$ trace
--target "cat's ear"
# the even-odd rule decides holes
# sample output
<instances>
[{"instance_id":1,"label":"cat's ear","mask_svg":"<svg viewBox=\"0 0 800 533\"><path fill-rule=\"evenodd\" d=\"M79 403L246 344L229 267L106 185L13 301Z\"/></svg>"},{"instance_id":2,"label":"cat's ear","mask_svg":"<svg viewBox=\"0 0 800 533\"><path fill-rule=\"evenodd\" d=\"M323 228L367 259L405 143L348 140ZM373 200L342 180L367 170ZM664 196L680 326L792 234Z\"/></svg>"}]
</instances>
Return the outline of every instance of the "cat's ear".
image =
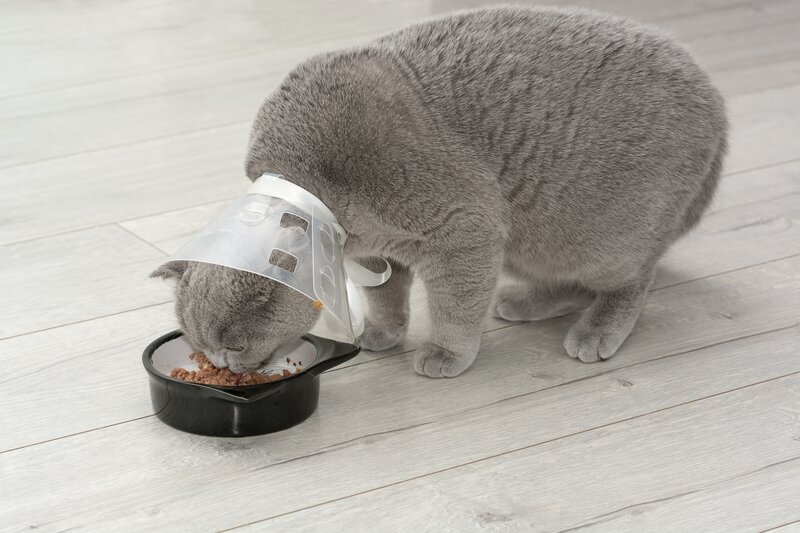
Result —
<instances>
[{"instance_id":1,"label":"cat's ear","mask_svg":"<svg viewBox=\"0 0 800 533\"><path fill-rule=\"evenodd\" d=\"M182 277L188 267L188 261L171 261L162 265L150 274L150 278L171 279L179 280Z\"/></svg>"}]
</instances>

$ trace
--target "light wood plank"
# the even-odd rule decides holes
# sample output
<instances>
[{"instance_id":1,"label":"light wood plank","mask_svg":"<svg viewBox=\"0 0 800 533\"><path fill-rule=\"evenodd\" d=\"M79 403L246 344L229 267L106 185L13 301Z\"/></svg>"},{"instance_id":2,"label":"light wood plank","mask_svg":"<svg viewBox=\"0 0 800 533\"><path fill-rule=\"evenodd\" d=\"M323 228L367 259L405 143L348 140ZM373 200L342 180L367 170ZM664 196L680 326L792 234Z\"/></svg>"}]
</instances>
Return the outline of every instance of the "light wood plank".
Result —
<instances>
[{"instance_id":1,"label":"light wood plank","mask_svg":"<svg viewBox=\"0 0 800 533\"><path fill-rule=\"evenodd\" d=\"M234 197L246 187L247 181L242 176L241 162L245 154L248 124L244 123L185 135L177 138L121 147L33 165L2 170L0 178L8 193L0 201L4 222L0 227L0 244L183 208ZM783 113L782 108L800 87L779 90L777 95L764 93L740 97L743 103L730 103L739 118L734 117L734 149L729 160L728 171L734 172L770 164L773 159L784 161L798 156L790 134L794 124L792 114ZM87 198L96 199L90 209L86 209ZM48 209L41 209L43 200L48 202ZM762 113L764 106L771 106L770 112ZM769 103L775 97L778 103ZM758 130L760 136L751 133Z\"/></svg>"},{"instance_id":2,"label":"light wood plank","mask_svg":"<svg viewBox=\"0 0 800 533\"><path fill-rule=\"evenodd\" d=\"M782 164L778 163L769 165L764 168L758 168L750 171L725 175L721 181L718 192L713 200L706 217L723 209L731 209L741 205L767 201L772 199L800 194L800 158L792 162Z\"/></svg>"},{"instance_id":3,"label":"light wood plank","mask_svg":"<svg viewBox=\"0 0 800 533\"><path fill-rule=\"evenodd\" d=\"M198 64L194 62L155 72L133 73L120 77L61 88L57 91L30 91L11 97L0 98L0 119L47 114L84 108L206 90L225 85L237 85L245 89L244 82L261 80L261 89L245 96L256 98L264 98L264 89L275 83L295 64L320 51L346 47L363 42L387 29L400 27L403 22L386 20L386 27L372 25L368 28L359 28L353 33L339 36L335 31L327 41L301 46L289 43L281 47L258 47L253 51L245 54L206 60ZM791 0L782 0L755 4L737 4L725 9L657 21L660 26L674 33L680 40L689 44L699 56L714 59L719 56L730 58L741 52L741 46L747 43L752 54L753 43L760 43L763 37L773 43L779 41L783 34L776 35L773 26L777 24L785 25L800 18L796 4ZM318 37L325 38L329 33L322 32ZM793 46L784 40L785 48ZM583 2L588 7L592 7L592 2ZM62 75L73 74L61 71Z\"/></svg>"},{"instance_id":4,"label":"light wood plank","mask_svg":"<svg viewBox=\"0 0 800 533\"><path fill-rule=\"evenodd\" d=\"M366 402L354 403L361 384L352 380L353 371L334 372L340 375L351 374L350 386L326 387L321 413L299 428L263 438L233 440L192 437L170 430L151 418L0 455L0 467L9 495L0 515L4 524L26 524L44 502L36 497L38 486L54 487L39 497L62 504L46 513L51 528L82 527L105 529L117 526L140 529L151 527L223 528L300 509L479 460L602 427L588 442L601 441L611 431L605 426L672 406L799 370L790 356L798 340L798 327L765 338L745 340L603 374L592 379L576 379L571 384L470 407L471 387L448 391L432 380L415 380L429 391L439 388L432 396L417 385L389 401L379 399L379 383L373 383ZM686 456L693 467L686 470L684 487L701 480L744 473L797 455L796 447L788 444L787 430L795 428L798 377L762 392L712 401L721 408L691 410L696 416L723 424L715 430L695 418L697 435L716 434L724 430L737 445L721 446L713 439L696 439L687 434L680 416L650 418L645 433L655 435L654 442L673 446L672 458ZM343 420L330 419L328 409L341 402L350 404L353 419L374 419L352 438L326 447L325 437L340 430ZM570 477L583 470L577 458L594 454L582 450L553 463L567 470L522 476L528 482L539 479L571 486ZM414 423L401 430L381 431L374 422L387 403L395 403L394 412L400 417L414 407L421 412ZM572 524L610 510L606 492L571 516ZM596 449L606 455L623 441L642 443L627 431ZM618 502L645 496L637 489L619 495ZM766 348L777 356L760 362L760 348ZM670 461L652 465L658 479ZM430 416L444 405L451 409L450 416ZM763 430L755 436L748 429L758 419ZM613 461L607 468L623 477L626 473ZM705 469L690 458L695 455L705 458ZM602 471L601 482L617 483ZM662 446L641 448L660 454ZM674 477L662 490L674 490ZM642 475L639 466L626 475ZM738 406L755 404L755 412ZM679 434L686 445L675 446ZM642 460L633 459L629 465L643 465ZM724 360L726 372L716 372ZM497 498L505 493L490 488ZM553 505L558 499L548 500L542 506ZM523 377L509 374L512 381Z\"/></svg>"},{"instance_id":5,"label":"light wood plank","mask_svg":"<svg viewBox=\"0 0 800 533\"><path fill-rule=\"evenodd\" d=\"M74 526L97 530L209 529L238 526L283 513L289 514L252 525L251 530L337 529L504 530L552 530L590 524L598 530L798 530L798 376L797 348L800 332L800 257L779 258L797 254L800 181L797 101L800 88L800 1L581 0L577 3L657 23L688 44L728 98L733 128L732 149L722 189L704 223L666 256L638 328L612 362L585 366L563 356L561 342L575 316L528 326L490 320L478 364L458 380L430 381L412 373L409 357L428 327L424 290L414 287L412 330L407 343L388 354L365 354L324 376L321 409L309 421L285 433L250 439L208 439L177 433L153 419L140 354L147 341L174 326L168 285L145 279L148 272L218 207L247 187L241 168L249 125L258 103L289 67L316 51L348 45L431 14L484 3L477 0L334 2L256 5L249 0L199 6L185 0L129 0L113 3L0 1L0 168L0 302L0 339L5 372L0 380L0 477L3 481L0 529L60 530ZM31 399L31 380L50 383L49 394Z\"/></svg>"},{"instance_id":6,"label":"light wood plank","mask_svg":"<svg viewBox=\"0 0 800 533\"><path fill-rule=\"evenodd\" d=\"M0 308L0 339L86 320L167 301L170 291L161 283L146 280L149 274L162 260L165 255L118 226L105 226L99 228L0 247L0 292L3 304Z\"/></svg>"},{"instance_id":7,"label":"light wood plank","mask_svg":"<svg viewBox=\"0 0 800 533\"><path fill-rule=\"evenodd\" d=\"M714 73L714 82L727 97L757 93L763 90L785 87L798 84L798 79L800 75L800 60L779 60L773 63L761 64L750 67L740 68Z\"/></svg>"},{"instance_id":8,"label":"light wood plank","mask_svg":"<svg viewBox=\"0 0 800 533\"><path fill-rule=\"evenodd\" d=\"M800 532L800 520L793 522L780 526L770 529L764 530L764 533L768 532L773 533L771 532L782 533L795 533Z\"/></svg>"},{"instance_id":9,"label":"light wood plank","mask_svg":"<svg viewBox=\"0 0 800 533\"><path fill-rule=\"evenodd\" d=\"M220 6L205 5L200 8L188 1L164 3L81 4L79 9L74 6L11 2L0 4L0 29L5 35L4 46L0 51L0 64L5 72L14 67L17 75L2 78L0 96L62 90L72 86L152 72L164 72L181 67L249 53L254 49L291 48L352 35L365 30L374 33L401 26L433 14L486 4L482 1L390 2L350 3L321 1L255 6L246 0L240 0ZM657 2L632 2L619 0L570 2L560 0L552 3L584 5L666 25L683 22L693 17L715 15L713 28L728 28L742 18L743 6L724 0L699 3L693 0L682 0L665 6ZM768 15L770 3L754 2L745 5L752 21ZM734 22L721 25L718 21L732 18ZM86 54L91 54L93 61L85 61ZM71 69L61 69L67 63Z\"/></svg>"},{"instance_id":10,"label":"light wood plank","mask_svg":"<svg viewBox=\"0 0 800 533\"><path fill-rule=\"evenodd\" d=\"M589 523L604 531L747 531L800 518L797 496L800 486L800 478L786 475L786 470L800 473L800 454L790 436L800 415L800 376L794 375L610 426L492 458L316 508L246 527L239 530L324 531L345 523L349 531L397 530L436 531L445 524L456 532L498 527L511 531L566 531ZM686 498L701 502L700 513L681 505ZM670 516L653 517L653 511L674 507ZM749 483L751 489L746 495L730 487ZM708 500L720 491L727 492L728 500ZM724 443L710 436L725 435ZM516 418L521 426L527 412ZM761 493L759 501L745 498Z\"/></svg>"},{"instance_id":11,"label":"light wood plank","mask_svg":"<svg viewBox=\"0 0 800 533\"><path fill-rule=\"evenodd\" d=\"M784 18L776 23L757 26L729 32L717 32L712 30L707 35L688 40L689 47L702 63L713 75L729 71L739 71L778 62L796 60L800 45L796 39L792 39L800 30L800 13L795 2L792 13L787 13L785 9L780 10L775 14Z\"/></svg>"},{"instance_id":12,"label":"light wood plank","mask_svg":"<svg viewBox=\"0 0 800 533\"><path fill-rule=\"evenodd\" d=\"M733 209L724 209L708 214L694 232L674 244L658 265L658 279L653 286L662 287L718 273L800 253L800 194L794 194L768 201L741 205Z\"/></svg>"},{"instance_id":13,"label":"light wood plank","mask_svg":"<svg viewBox=\"0 0 800 533\"><path fill-rule=\"evenodd\" d=\"M233 198L227 200L168 212L121 222L120 225L132 233L162 250L168 254L173 254L195 234L199 231L232 202ZM243 182L240 192L242 195L246 190L248 182Z\"/></svg>"},{"instance_id":14,"label":"light wood plank","mask_svg":"<svg viewBox=\"0 0 800 533\"><path fill-rule=\"evenodd\" d=\"M800 83L799 70L800 43L792 37L800 31L800 9L797 3L769 2L757 5L741 4L721 18L714 12L707 16L686 18L678 28L667 27L668 30L675 30L676 35L690 50L710 73L716 85L727 98Z\"/></svg>"},{"instance_id":15,"label":"light wood plank","mask_svg":"<svg viewBox=\"0 0 800 533\"><path fill-rule=\"evenodd\" d=\"M130 420L151 414L147 376L141 364L141 355L145 346L168 330L175 321L170 304L124 313L0 341L4 372L0 382L0 402L5 406L0 412L0 450L6 450ZM49 383L45 393L38 395L34 403L27 392L34 383ZM98 397L114 399L110 401L98 401Z\"/></svg>"},{"instance_id":16,"label":"light wood plank","mask_svg":"<svg viewBox=\"0 0 800 533\"><path fill-rule=\"evenodd\" d=\"M265 58L254 58L249 66L240 61L224 65L213 74L206 69L204 83L192 84L192 75L184 80L180 72L170 75L182 78L177 84L181 89L170 89L171 81L142 98L115 97L109 104L96 103L92 94L93 87L81 96L87 104L56 111L37 110L33 113L14 111L11 117L0 117L0 126L8 132L0 140L0 168L74 155L88 151L179 135L189 132L241 122L244 127L251 121L260 103L291 67L308 55L322 49L315 47L299 53L274 53ZM712 73L783 60L793 60L800 54L800 44L792 37L800 31L800 20L795 24L761 27L730 35L708 37L690 44ZM337 44L356 44L357 38L340 43L328 43L327 49L335 48ZM19 102L13 101L11 105L20 106ZM227 74L232 67L235 73Z\"/></svg>"},{"instance_id":17,"label":"light wood plank","mask_svg":"<svg viewBox=\"0 0 800 533\"><path fill-rule=\"evenodd\" d=\"M709 16L722 18L742 5L763 6L765 1L757 0L753 2L731 2L731 0L714 0L710 2L699 2L695 0L680 0L668 3L653 1L623 0L580 0L576 2L572 0L559 0L555 3L569 6L577 5L600 11L610 12L648 22L664 25L672 24L682 19ZM451 5L460 5L464 3L457 0L449 2ZM470 0L476 4L481 5L480 0Z\"/></svg>"},{"instance_id":18,"label":"light wood plank","mask_svg":"<svg viewBox=\"0 0 800 533\"><path fill-rule=\"evenodd\" d=\"M4 224L0 225L0 243L7 243L211 202L234 196L247 183L241 176L249 123L260 101L291 63L315 48L272 52L274 62L259 68L259 56L233 59L221 69L222 76L211 76L203 65L168 75L155 74L122 82L113 81L86 89L74 88L65 99L78 105L51 114L41 100L60 100L36 94L28 104L17 98L6 111L17 117L0 122L9 133L0 142L0 167L29 157L57 159L0 170L0 178L7 193L0 202ZM745 146L732 155L728 170L740 171L776 157L781 161L800 156L787 139L795 117L781 112L786 102L796 98L796 88L789 87L765 94L746 95L731 102L735 131L749 131L751 122L763 130L756 135L735 137L734 142ZM741 41L748 45L777 33L757 26L754 34L747 33ZM725 39L707 49L707 57L729 53ZM64 199L33 218L29 213L40 208L43 198ZM87 198L104 198L86 210ZM83 148L91 152L61 158ZM751 72L750 79L770 79ZM105 105L100 94L112 94ZM777 41L786 36L778 31ZM28 114L41 107L36 116ZM23 111L12 111L19 105ZM796 42L786 37L783 42Z\"/></svg>"},{"instance_id":19,"label":"light wood plank","mask_svg":"<svg viewBox=\"0 0 800 533\"><path fill-rule=\"evenodd\" d=\"M800 109L792 104L800 99L800 84L729 98L727 102L732 126L730 154L725 163L726 172L731 173L796 159L800 154L796 137L797 133L797 125L800 120Z\"/></svg>"},{"instance_id":20,"label":"light wood plank","mask_svg":"<svg viewBox=\"0 0 800 533\"><path fill-rule=\"evenodd\" d=\"M377 1L367 3L315 0L305 2L257 4L244 0L198 6L193 2L183 0L172 2L137 2L60 5L21 3L0 6L0 20L6 32L3 46L0 50L0 65L5 73L14 68L15 76L4 76L0 81L0 96L10 96L38 91L55 91L67 87L149 72L161 72L181 66L202 63L215 59L251 53L255 49L284 49L318 43L367 31L376 32L410 22L429 13L428 2L406 0L402 2Z\"/></svg>"},{"instance_id":21,"label":"light wood plank","mask_svg":"<svg viewBox=\"0 0 800 533\"><path fill-rule=\"evenodd\" d=\"M279 434L239 440L198 438L173 431L152 417L0 455L0 468L12 495L3 524L29 517L41 503L29 496L43 483L64 488L46 497L65 502L49 516L59 528L91 522L95 527L117 519L141 525L160 523L162 527L196 519L194 510L200 501L211 519L204 527L222 527L248 521L247 517L277 514L513 449L795 371L798 328L796 308L788 305L800 296L800 258L739 271L709 280L655 292L637 330L614 359L601 365L585 365L559 355L567 320L521 326L488 334L475 367L457 380L427 380L413 374L408 357L387 358L381 365L360 365L328 373L323 379L323 396L319 411L303 425ZM775 342L757 338L709 348L710 361L693 352L657 363L665 370L654 372L644 366L621 367L768 330L792 327L775 335ZM242 498L243 491L261 493L271 506L266 514L262 501ZM104 476L113 465L126 465L112 476ZM236 509L224 503L234 500L244 502ZM509 432L507 428L531 428L522 432ZM764 359L762 350L774 355Z\"/></svg>"},{"instance_id":22,"label":"light wood plank","mask_svg":"<svg viewBox=\"0 0 800 533\"><path fill-rule=\"evenodd\" d=\"M696 492L676 495L664 501L649 502L602 517L582 530L587 531L653 531L658 528L669 528L674 531L695 531L727 533L733 531L759 531L793 518L800 520L800 506L797 501L800 488L800 457L757 470L750 474L731 479L727 479Z\"/></svg>"},{"instance_id":23,"label":"light wood plank","mask_svg":"<svg viewBox=\"0 0 800 533\"><path fill-rule=\"evenodd\" d=\"M24 167L1 170L0 177L5 193L0 199L0 244L8 243L172 210L192 205L207 203L237 196L248 185L242 169L248 134L245 124L189 134L181 137L122 147Z\"/></svg>"},{"instance_id":24,"label":"light wood plank","mask_svg":"<svg viewBox=\"0 0 800 533\"><path fill-rule=\"evenodd\" d=\"M669 15L654 21L658 26L665 28L674 33L679 40L695 43L705 39L728 38L734 46L742 44L737 38L743 33L754 32L779 25L797 22L800 18L800 7L792 0L770 0L763 2L746 2L730 1L720 5L715 9L685 14ZM639 2L643 9L652 8L652 2ZM751 36L745 40L756 42ZM694 7L703 9L697 2Z\"/></svg>"},{"instance_id":25,"label":"light wood plank","mask_svg":"<svg viewBox=\"0 0 800 533\"><path fill-rule=\"evenodd\" d=\"M0 451L144 416L150 412L139 356L144 346L156 336L177 327L172 310L172 303L20 337L0 342L0 352L6 354L6 379L0 389L0 402L14 408L7 411L10 418L3 426L9 428L0 439ZM364 353L342 367L374 362L382 366L389 363L376 360L414 349L429 332L424 291L416 285L412 302L413 313L409 337L399 348L383 353ZM115 409L109 410L107 405L88 403L80 416L75 416L72 403L63 401L74 396L74 391L100 387L111 379L124 401L115 404ZM531 345L544 344L550 351L547 357L563 357L559 340L565 333L564 322L523 327L534 327ZM23 378L31 373L43 378L52 374L53 387L47 398L33 405L24 400L24 392L28 382ZM490 357L505 342L514 343L518 335L511 331L497 331L490 337L486 337L481 357ZM667 298L658 301L658 305L676 316L659 318L669 323L684 318L678 298ZM710 265L729 270L733 265L724 261L737 261L740 254L723 255L722 262ZM511 324L490 318L484 325L484 331L492 331ZM703 256L715 257L728 246L723 242L719 250L712 247L705 250ZM407 372L408 362L404 360L396 369L400 372ZM54 352L64 360L56 365L52 364ZM688 264L699 259L687 251ZM87 361L94 361L91 374L86 372ZM14 426L13 419L26 421L24 425ZM667 324L662 333L672 335ZM644 342L655 342L652 337L656 330ZM560 370L568 376L569 366ZM515 391L504 388L502 392L510 394ZM774 305L771 299L763 303ZM89 359L81 354L91 354ZM30 420L40 421L31 425Z\"/></svg>"}]
</instances>

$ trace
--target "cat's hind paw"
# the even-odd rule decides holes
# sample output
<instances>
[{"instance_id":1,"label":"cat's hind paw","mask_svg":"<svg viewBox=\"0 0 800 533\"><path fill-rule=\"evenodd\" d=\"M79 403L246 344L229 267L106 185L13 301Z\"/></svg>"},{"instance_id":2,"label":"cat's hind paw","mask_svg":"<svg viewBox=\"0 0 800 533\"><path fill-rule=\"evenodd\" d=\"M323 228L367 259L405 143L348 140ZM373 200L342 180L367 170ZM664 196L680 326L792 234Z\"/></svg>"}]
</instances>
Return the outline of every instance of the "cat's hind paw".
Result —
<instances>
[{"instance_id":1,"label":"cat's hind paw","mask_svg":"<svg viewBox=\"0 0 800 533\"><path fill-rule=\"evenodd\" d=\"M462 373L470 367L475 358L453 352L430 342L426 342L417 350L414 360L414 369L418 374L434 378L451 377L455 377Z\"/></svg>"},{"instance_id":2,"label":"cat's hind paw","mask_svg":"<svg viewBox=\"0 0 800 533\"><path fill-rule=\"evenodd\" d=\"M612 292L601 294L574 325L570 329L564 342L564 347L569 355L584 362L594 362L611 358L630 334L642 309L647 289L652 278L648 277L639 282Z\"/></svg>"},{"instance_id":3,"label":"cat's hind paw","mask_svg":"<svg viewBox=\"0 0 800 533\"><path fill-rule=\"evenodd\" d=\"M617 351L629 334L630 329L604 331L604 328L592 327L587 325L584 320L579 320L569 331L564 342L565 349L570 357L575 358L587 363L595 362L610 359Z\"/></svg>"},{"instance_id":4,"label":"cat's hind paw","mask_svg":"<svg viewBox=\"0 0 800 533\"><path fill-rule=\"evenodd\" d=\"M584 307L590 303L591 299L587 294L574 291L565 290L552 292L516 286L509 286L499 289L495 299L494 315L508 321L539 321L564 316Z\"/></svg>"}]
</instances>

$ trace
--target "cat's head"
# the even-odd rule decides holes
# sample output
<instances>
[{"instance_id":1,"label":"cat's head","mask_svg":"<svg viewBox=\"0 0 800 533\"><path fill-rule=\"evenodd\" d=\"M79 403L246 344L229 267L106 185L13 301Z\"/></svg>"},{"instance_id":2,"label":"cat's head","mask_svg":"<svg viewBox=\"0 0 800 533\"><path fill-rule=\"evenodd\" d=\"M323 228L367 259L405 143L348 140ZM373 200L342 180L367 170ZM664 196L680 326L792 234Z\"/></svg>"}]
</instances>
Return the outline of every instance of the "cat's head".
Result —
<instances>
[{"instance_id":1,"label":"cat's head","mask_svg":"<svg viewBox=\"0 0 800 533\"><path fill-rule=\"evenodd\" d=\"M204 353L215 366L237 372L253 371L263 364L279 346L309 331L319 314L310 299L283 284L255 274L209 264L183 261L174 261L160 267L150 276L175 281L176 314L186 338L193 348Z\"/></svg>"}]
</instances>

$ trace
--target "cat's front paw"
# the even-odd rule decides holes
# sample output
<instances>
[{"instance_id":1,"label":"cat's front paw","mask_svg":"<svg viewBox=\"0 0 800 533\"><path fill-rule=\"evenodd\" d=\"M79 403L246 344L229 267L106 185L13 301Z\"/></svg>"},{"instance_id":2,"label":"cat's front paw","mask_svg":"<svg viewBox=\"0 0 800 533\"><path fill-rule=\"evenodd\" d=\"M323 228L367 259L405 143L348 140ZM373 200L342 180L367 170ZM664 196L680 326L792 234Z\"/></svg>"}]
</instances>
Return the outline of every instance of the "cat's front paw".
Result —
<instances>
[{"instance_id":1,"label":"cat's front paw","mask_svg":"<svg viewBox=\"0 0 800 533\"><path fill-rule=\"evenodd\" d=\"M377 352L387 350L400 344L404 340L407 330L407 324L403 323L397 323L388 325L375 323L367 318L365 321L365 328L360 340L361 346L366 350Z\"/></svg>"},{"instance_id":2,"label":"cat's front paw","mask_svg":"<svg viewBox=\"0 0 800 533\"><path fill-rule=\"evenodd\" d=\"M414 360L414 368L416 372L422 375L435 378L448 377L454 377L464 372L474 361L475 357L456 353L432 343L426 342L417 350Z\"/></svg>"}]
</instances>

